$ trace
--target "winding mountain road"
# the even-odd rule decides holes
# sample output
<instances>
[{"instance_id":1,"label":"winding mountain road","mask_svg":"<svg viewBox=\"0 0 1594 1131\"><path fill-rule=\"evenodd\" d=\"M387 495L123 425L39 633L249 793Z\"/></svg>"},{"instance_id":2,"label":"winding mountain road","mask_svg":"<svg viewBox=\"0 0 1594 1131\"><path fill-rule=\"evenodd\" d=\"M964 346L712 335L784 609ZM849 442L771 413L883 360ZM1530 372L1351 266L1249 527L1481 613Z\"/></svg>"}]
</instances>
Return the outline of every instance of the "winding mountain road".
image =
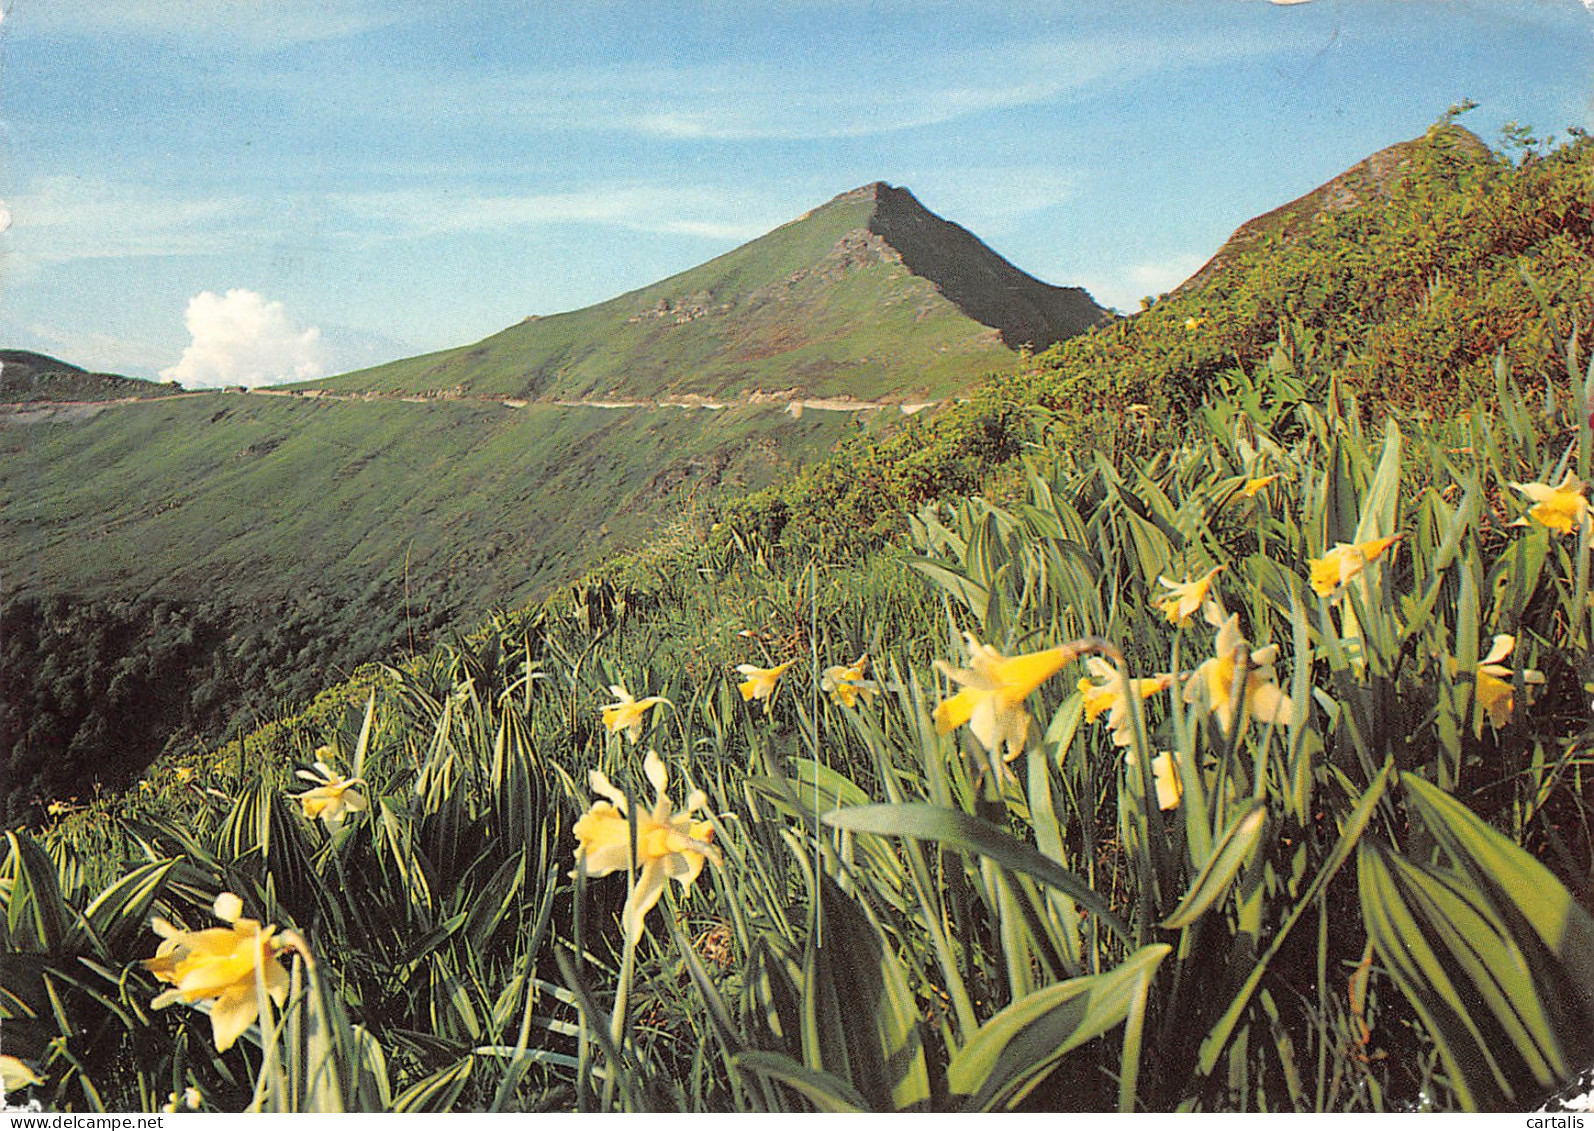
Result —
<instances>
[{"instance_id":1,"label":"winding mountain road","mask_svg":"<svg viewBox=\"0 0 1594 1131\"><path fill-rule=\"evenodd\" d=\"M516 411L537 404L566 408L719 410L756 405L782 405L796 419L808 410L856 412L894 408L907 416L937 405L937 401L910 402L862 401L851 398L803 398L784 393L752 392L731 400L711 400L697 395L656 399L589 399L538 401L501 396L470 394L422 395L373 392L339 393L323 390L295 390L274 388L234 389L187 390L151 397L132 397L98 401L43 401L0 404L0 425L22 425L72 422L89 419L109 409L200 397L265 396L298 400L364 403L372 402L429 404L442 403L469 403L496 404Z\"/></svg>"}]
</instances>

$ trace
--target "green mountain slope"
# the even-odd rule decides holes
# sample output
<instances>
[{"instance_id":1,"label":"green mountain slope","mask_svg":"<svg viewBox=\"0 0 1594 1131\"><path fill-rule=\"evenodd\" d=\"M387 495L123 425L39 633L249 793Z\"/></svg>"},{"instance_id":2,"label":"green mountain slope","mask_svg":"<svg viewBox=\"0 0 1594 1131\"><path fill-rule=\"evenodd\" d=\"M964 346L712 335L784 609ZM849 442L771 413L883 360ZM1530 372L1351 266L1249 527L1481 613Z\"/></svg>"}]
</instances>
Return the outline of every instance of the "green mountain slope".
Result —
<instances>
[{"instance_id":1,"label":"green mountain slope","mask_svg":"<svg viewBox=\"0 0 1594 1131\"><path fill-rule=\"evenodd\" d=\"M338 391L489 394L544 400L700 396L714 399L785 390L866 400L924 400L961 391L992 369L1009 363L1020 346L1042 349L1111 318L1080 289L1048 286L1017 270L965 230L930 213L905 190L876 183L845 193L807 215L699 267L592 307L525 321L477 344L384 365L314 383Z\"/></svg>"},{"instance_id":2,"label":"green mountain slope","mask_svg":"<svg viewBox=\"0 0 1594 1131\"><path fill-rule=\"evenodd\" d=\"M158 385L151 382L111 374L93 373L50 356L22 350L0 350L0 403L104 401L132 397L148 397L168 395L179 387L173 385Z\"/></svg>"},{"instance_id":3,"label":"green mountain slope","mask_svg":"<svg viewBox=\"0 0 1594 1131\"><path fill-rule=\"evenodd\" d=\"M231 725L303 698L361 663L429 643L435 633L568 579L588 564L638 540L715 491L757 489L824 455L861 416L901 416L897 412L792 414L770 405L721 410L508 407L480 402L325 401L219 393L113 406L71 423L0 424L0 553L7 564L0 661L0 753L7 822L34 798L127 782L167 744L217 738Z\"/></svg>"},{"instance_id":4,"label":"green mountain slope","mask_svg":"<svg viewBox=\"0 0 1594 1131\"><path fill-rule=\"evenodd\" d=\"M776 532L798 547L829 538L854 549L904 528L920 503L943 494L1003 488L1012 456L1033 443L1038 421L1048 442L1072 450L1177 451L1192 419L1210 405L1243 403L1264 420L1314 396L1355 394L1370 419L1391 408L1422 410L1439 420L1483 398L1497 398L1497 364L1530 389L1541 389L1566 372L1565 341L1574 341L1576 365L1587 370L1586 331L1594 301L1594 138L1576 131L1566 145L1512 156L1491 153L1449 117L1402 147L1377 191L1363 191L1355 207L1302 209L1255 240L1231 241L1220 270L1099 332L1071 338L984 383L966 399L888 439L856 438L831 459L732 507L737 524Z\"/></svg>"},{"instance_id":5,"label":"green mountain slope","mask_svg":"<svg viewBox=\"0 0 1594 1131\"><path fill-rule=\"evenodd\" d=\"M329 585L403 571L448 586L453 603L474 608L526 595L653 526L696 491L761 485L830 447L848 425L843 413L807 413L800 420L769 405L708 413L676 409L512 408L480 403L321 402L220 393L116 408L79 424L6 427L0 434L0 544L6 548L10 592L66 591L93 596L156 591L172 596L231 591L277 595L309 582Z\"/></svg>"},{"instance_id":6,"label":"green mountain slope","mask_svg":"<svg viewBox=\"0 0 1594 1131\"><path fill-rule=\"evenodd\" d=\"M303 697L341 671L431 641L433 634L573 578L715 494L761 489L826 455L843 435L883 429L904 419L894 408L788 413L790 399L921 400L967 390L1029 343L1042 348L1105 317L1081 290L1052 287L1025 276L962 229L928 213L906 191L875 184L846 194L764 237L700 267L595 308L524 323L478 345L269 394L195 393L135 383L165 397L144 404L66 404L0 412L0 551L6 564L0 748L7 761L8 816L63 785L124 782L164 746L218 737L224 728ZM84 375L49 385L44 400L102 400L125 383ZM685 409L693 394L723 407Z\"/></svg>"}]
</instances>

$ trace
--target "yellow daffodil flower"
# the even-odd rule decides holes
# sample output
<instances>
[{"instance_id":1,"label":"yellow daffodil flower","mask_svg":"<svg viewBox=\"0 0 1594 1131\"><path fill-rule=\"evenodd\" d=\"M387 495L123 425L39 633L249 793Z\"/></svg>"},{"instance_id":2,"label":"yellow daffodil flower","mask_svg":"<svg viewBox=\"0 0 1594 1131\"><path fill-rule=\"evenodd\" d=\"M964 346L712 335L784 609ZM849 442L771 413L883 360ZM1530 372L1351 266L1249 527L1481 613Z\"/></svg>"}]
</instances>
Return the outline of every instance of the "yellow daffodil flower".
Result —
<instances>
[{"instance_id":1,"label":"yellow daffodil flower","mask_svg":"<svg viewBox=\"0 0 1594 1131\"><path fill-rule=\"evenodd\" d=\"M76 810L76 806L66 801L57 799L53 801L48 805L46 810L48 815L54 817L58 817L68 815Z\"/></svg>"},{"instance_id":2,"label":"yellow daffodil flower","mask_svg":"<svg viewBox=\"0 0 1594 1131\"><path fill-rule=\"evenodd\" d=\"M707 806L707 795L696 789L688 796L685 807L677 814L667 794L667 770L656 752L649 750L643 768L657 795L653 809L636 813L635 862L640 868L622 916L628 944L634 946L641 936L645 916L658 901L668 879L674 878L683 888L692 885L708 859L720 864L720 851L712 845L713 825L708 821L694 821L690 815ZM576 823L573 830L578 840L575 876L583 872L593 878L633 868L631 827L625 795L613 786L602 772L594 769L588 776L592 791L603 796Z\"/></svg>"},{"instance_id":3,"label":"yellow daffodil flower","mask_svg":"<svg viewBox=\"0 0 1594 1131\"><path fill-rule=\"evenodd\" d=\"M836 704L850 708L855 706L859 698L868 699L878 693L878 684L863 678L869 658L865 653L849 666L833 666L826 669L821 680L821 689L829 694Z\"/></svg>"},{"instance_id":4,"label":"yellow daffodil flower","mask_svg":"<svg viewBox=\"0 0 1594 1131\"><path fill-rule=\"evenodd\" d=\"M1184 321L1183 325L1185 329L1190 330L1197 329L1207 321L1205 317L1189 316Z\"/></svg>"},{"instance_id":5,"label":"yellow daffodil flower","mask_svg":"<svg viewBox=\"0 0 1594 1131\"><path fill-rule=\"evenodd\" d=\"M788 662L766 670L750 664L737 665L737 673L749 677L738 686L744 701L763 700L767 711L778 680L794 661Z\"/></svg>"},{"instance_id":6,"label":"yellow daffodil flower","mask_svg":"<svg viewBox=\"0 0 1594 1131\"><path fill-rule=\"evenodd\" d=\"M1183 783L1179 775L1177 765L1183 759L1166 752L1161 752L1152 759L1153 776L1159 809L1170 810L1176 808L1182 798ZM1138 764L1133 752L1125 754L1126 764L1133 773Z\"/></svg>"},{"instance_id":7,"label":"yellow daffodil flower","mask_svg":"<svg viewBox=\"0 0 1594 1131\"><path fill-rule=\"evenodd\" d=\"M1196 580L1176 583L1164 577L1158 577L1158 584L1171 591L1164 599L1154 602L1155 607L1162 611L1170 623L1184 624L1205 602L1216 574L1225 567L1218 565Z\"/></svg>"},{"instance_id":8,"label":"yellow daffodil flower","mask_svg":"<svg viewBox=\"0 0 1594 1131\"><path fill-rule=\"evenodd\" d=\"M1280 472L1269 475L1247 479L1241 490L1241 494L1248 498L1253 498L1280 477Z\"/></svg>"},{"instance_id":9,"label":"yellow daffodil flower","mask_svg":"<svg viewBox=\"0 0 1594 1131\"><path fill-rule=\"evenodd\" d=\"M938 731L946 734L965 723L988 752L994 754L1005 745L1007 762L1023 752L1031 719L1022 704L1039 685L1085 651L1085 645L1076 643L1030 654L1006 657L989 645L982 644L971 634L965 634L972 667L958 670L943 661L936 661L937 668L964 688L940 704L933 715Z\"/></svg>"},{"instance_id":10,"label":"yellow daffodil flower","mask_svg":"<svg viewBox=\"0 0 1594 1131\"><path fill-rule=\"evenodd\" d=\"M1573 472L1568 471L1559 485L1552 487L1542 483L1510 483L1512 487L1532 500L1534 504L1529 510L1529 516L1540 523L1562 534L1570 533L1589 522L1589 505L1584 493L1586 485Z\"/></svg>"},{"instance_id":11,"label":"yellow daffodil flower","mask_svg":"<svg viewBox=\"0 0 1594 1131\"><path fill-rule=\"evenodd\" d=\"M293 931L277 935L275 926L262 927L258 921L242 918L242 901L233 893L223 893L214 901L214 915L229 926L193 931L180 930L162 918L153 919L152 927L163 939L154 958L143 960L142 965L159 979L173 986L152 1000L152 1007L159 1010L179 1000L190 1004L213 999L210 1014L216 1050L225 1052L259 1016L257 980L280 1008L289 991L289 975L277 959L289 950L309 957L303 943Z\"/></svg>"},{"instance_id":12,"label":"yellow daffodil flower","mask_svg":"<svg viewBox=\"0 0 1594 1131\"><path fill-rule=\"evenodd\" d=\"M202 1102L202 1095L196 1087L190 1086L185 1089L181 1097L175 1092L169 1093L168 1102L161 1107L162 1113L177 1113L179 1102L188 1110L197 1110Z\"/></svg>"},{"instance_id":13,"label":"yellow daffodil flower","mask_svg":"<svg viewBox=\"0 0 1594 1131\"><path fill-rule=\"evenodd\" d=\"M1338 543L1320 559L1309 559L1311 587L1321 596L1336 600L1342 595L1344 585L1375 561L1403 536L1396 534L1387 537L1374 539L1355 544Z\"/></svg>"},{"instance_id":14,"label":"yellow daffodil flower","mask_svg":"<svg viewBox=\"0 0 1594 1131\"><path fill-rule=\"evenodd\" d=\"M1278 689L1274 667L1279 647L1273 644L1249 653L1244 686L1238 700L1234 694L1237 657L1246 654L1249 645L1238 629L1238 614L1224 615L1221 606L1209 601L1204 610L1205 619L1219 629L1212 657L1200 664L1184 687L1183 698L1186 703L1204 702L1207 710L1216 715L1222 732L1227 736L1234 727L1237 719L1242 727L1253 716L1261 721L1288 726L1293 718L1292 702Z\"/></svg>"},{"instance_id":15,"label":"yellow daffodil flower","mask_svg":"<svg viewBox=\"0 0 1594 1131\"><path fill-rule=\"evenodd\" d=\"M609 690L619 701L601 708L602 723L610 733L626 732L629 743L635 744L641 736L648 712L660 704L669 704L669 700L661 696L650 696L637 701L623 685L610 685Z\"/></svg>"},{"instance_id":16,"label":"yellow daffodil flower","mask_svg":"<svg viewBox=\"0 0 1594 1131\"><path fill-rule=\"evenodd\" d=\"M174 768L174 774L179 784L187 784L195 777L196 772L192 767L184 766L179 766Z\"/></svg>"},{"instance_id":17,"label":"yellow daffodil flower","mask_svg":"<svg viewBox=\"0 0 1594 1131\"><path fill-rule=\"evenodd\" d=\"M35 1073L31 1067L14 1056L0 1054L0 1092L13 1093L21 1091L24 1087L44 1085L45 1081Z\"/></svg>"},{"instance_id":18,"label":"yellow daffodil flower","mask_svg":"<svg viewBox=\"0 0 1594 1131\"><path fill-rule=\"evenodd\" d=\"M1491 648L1478 667L1476 675L1475 708L1475 736L1481 737L1485 714L1496 731L1501 728L1510 720L1514 705L1513 671L1502 663L1514 650L1515 638L1507 633L1494 636ZM1525 685L1543 685L1546 677L1537 670L1528 669L1521 672Z\"/></svg>"},{"instance_id":19,"label":"yellow daffodil flower","mask_svg":"<svg viewBox=\"0 0 1594 1131\"><path fill-rule=\"evenodd\" d=\"M300 802L305 817L310 820L321 819L333 831L340 828L347 812L360 812L368 809L368 801L353 787L366 785L362 778L345 779L338 774L324 761L316 761L314 770L297 770L296 776L315 785L304 793L289 795ZM331 748L318 748L318 754Z\"/></svg>"},{"instance_id":20,"label":"yellow daffodil flower","mask_svg":"<svg viewBox=\"0 0 1594 1131\"><path fill-rule=\"evenodd\" d=\"M1107 712L1113 745L1122 747L1131 745L1133 741L1128 689L1132 688L1135 694L1142 700L1170 687L1173 676L1166 674L1128 680L1128 686L1114 664L1100 657L1093 656L1086 659L1086 665L1094 679L1086 678L1079 679L1078 686L1084 694L1085 720L1093 722Z\"/></svg>"}]
</instances>

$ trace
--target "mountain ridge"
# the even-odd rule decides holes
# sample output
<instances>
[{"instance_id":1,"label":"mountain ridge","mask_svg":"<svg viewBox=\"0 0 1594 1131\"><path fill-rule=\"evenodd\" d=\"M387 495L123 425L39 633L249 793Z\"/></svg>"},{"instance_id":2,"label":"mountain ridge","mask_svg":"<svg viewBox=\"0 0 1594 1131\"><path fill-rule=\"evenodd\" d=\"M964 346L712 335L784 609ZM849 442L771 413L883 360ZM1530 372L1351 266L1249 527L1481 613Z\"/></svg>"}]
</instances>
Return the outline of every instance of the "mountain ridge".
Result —
<instances>
[{"instance_id":1,"label":"mountain ridge","mask_svg":"<svg viewBox=\"0 0 1594 1131\"><path fill-rule=\"evenodd\" d=\"M143 398L167 395L177 387L114 374L93 372L51 356L28 350L0 349L0 404L23 404L35 402L88 401L106 401L132 397Z\"/></svg>"},{"instance_id":2,"label":"mountain ridge","mask_svg":"<svg viewBox=\"0 0 1594 1131\"><path fill-rule=\"evenodd\" d=\"M475 343L306 384L350 391L493 393L536 400L791 392L795 395L852 396L866 400L920 401L963 391L987 373L1010 362L1022 345L1039 350L1113 318L1080 288L1056 287L1026 275L962 227L931 213L909 191L876 181L844 193L760 237L687 270L588 307L528 319Z\"/></svg>"},{"instance_id":3,"label":"mountain ridge","mask_svg":"<svg viewBox=\"0 0 1594 1131\"><path fill-rule=\"evenodd\" d=\"M1207 262L1171 293L1185 293L1203 287L1219 276L1232 261L1256 244L1272 236L1293 239L1324 215L1347 211L1370 201L1386 198L1394 182L1409 166L1414 153L1437 138L1466 160L1483 160L1491 156L1488 146L1468 129L1446 122L1423 136L1395 143L1372 154L1304 194L1242 223Z\"/></svg>"}]
</instances>

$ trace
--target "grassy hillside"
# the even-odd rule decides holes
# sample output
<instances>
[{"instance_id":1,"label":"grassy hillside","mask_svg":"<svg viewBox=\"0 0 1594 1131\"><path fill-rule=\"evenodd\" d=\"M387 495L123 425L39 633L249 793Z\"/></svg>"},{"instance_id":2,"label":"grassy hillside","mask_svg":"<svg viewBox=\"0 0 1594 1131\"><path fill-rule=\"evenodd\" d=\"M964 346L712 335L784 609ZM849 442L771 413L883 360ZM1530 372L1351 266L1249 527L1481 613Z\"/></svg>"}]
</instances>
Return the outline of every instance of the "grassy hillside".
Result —
<instances>
[{"instance_id":1,"label":"grassy hillside","mask_svg":"<svg viewBox=\"0 0 1594 1131\"><path fill-rule=\"evenodd\" d=\"M0 869L7 1046L44 1079L32 1092L59 1108L153 1107L192 1086L205 1110L1050 1111L1528 1110L1594 1059L1594 859L1586 746L1590 686L1594 364L1569 327L1590 324L1589 139L1517 162L1455 153L1439 133L1380 201L1234 260L1216 283L1040 358L1030 369L895 434L850 436L835 457L611 564L603 576L393 667L370 669L224 749L158 761L138 789L61 805L45 831L10 834Z\"/></svg>"},{"instance_id":2,"label":"grassy hillside","mask_svg":"<svg viewBox=\"0 0 1594 1131\"><path fill-rule=\"evenodd\" d=\"M752 391L799 389L810 395L917 401L963 391L992 369L1010 363L1023 343L1042 348L1101 321L1105 314L1080 290L1046 286L1017 271L962 229L932 215L902 190L874 184L841 196L792 223L701 266L596 306L523 322L474 345L393 363L315 383L339 390L432 393L452 390L538 399L615 398L677 396L732 397Z\"/></svg>"},{"instance_id":3,"label":"grassy hillside","mask_svg":"<svg viewBox=\"0 0 1594 1131\"><path fill-rule=\"evenodd\" d=\"M843 434L866 435L902 418L896 412L789 416L774 406L793 390L860 400L915 400L969 389L1024 343L1048 344L1103 316L1082 291L1048 286L1021 274L964 230L928 213L904 190L871 184L698 269L595 308L525 323L476 346L316 383L298 396L213 394L112 409L70 407L0 422L0 548L9 560L0 744L7 755L6 819L39 810L58 787L125 783L163 745L209 739L361 662L428 643L435 628L547 590L715 495L756 490L826 453ZM724 411L560 406L551 401L662 401L696 396L727 399ZM108 713L135 693L163 702L134 733L109 726ZM110 395L116 380L80 377L48 386L58 397ZM355 389L358 402L323 395Z\"/></svg>"},{"instance_id":4,"label":"grassy hillside","mask_svg":"<svg viewBox=\"0 0 1594 1131\"><path fill-rule=\"evenodd\" d=\"M1179 422L1216 389L1254 378L1260 369L1301 370L1311 359L1331 362L1341 389L1358 392L1371 410L1399 406L1443 416L1493 391L1497 357L1529 384L1561 369L1560 343L1570 340L1574 323L1587 325L1594 282L1594 143L1578 131L1562 147L1507 155L1483 150L1472 135L1446 120L1403 150L1403 162L1389 172L1383 193L1358 207L1314 212L1309 223L1270 230L1203 285L1177 292L1112 332L1064 344L1036 358L1036 365L996 390L1002 396L1046 407L1076 419L1130 412L1136 403L1146 406L1146 428Z\"/></svg>"},{"instance_id":5,"label":"grassy hillside","mask_svg":"<svg viewBox=\"0 0 1594 1131\"><path fill-rule=\"evenodd\" d=\"M1421 151L1435 139L1425 137L1394 144L1374 154L1315 189L1241 225L1206 264L1176 289L1177 294L1207 287L1233 262L1241 261L1250 247L1270 240L1277 244L1305 236L1327 215L1351 210L1387 200L1394 184L1411 171L1414 158L1421 165L1427 162ZM1442 132L1443 143L1462 159L1486 166L1494 159L1487 146L1471 132L1452 124Z\"/></svg>"},{"instance_id":6,"label":"grassy hillside","mask_svg":"<svg viewBox=\"0 0 1594 1131\"><path fill-rule=\"evenodd\" d=\"M649 533L719 492L759 487L824 454L846 430L868 427L851 414L810 412L797 419L770 405L721 411L524 407L474 403L332 402L221 393L112 408L86 421L0 428L0 542L7 561L5 647L0 656L0 732L7 822L34 812L55 792L127 783L167 743L222 736L225 727L304 696L363 662L426 644L440 627L534 595ZM111 716L135 693L169 705L120 728Z\"/></svg>"},{"instance_id":7,"label":"grassy hillside","mask_svg":"<svg viewBox=\"0 0 1594 1131\"><path fill-rule=\"evenodd\" d=\"M180 389L175 385L165 385L109 374L92 373L53 357L22 350L0 350L0 404L52 401L57 402L88 402L113 400L122 398L164 396Z\"/></svg>"},{"instance_id":8,"label":"grassy hillside","mask_svg":"<svg viewBox=\"0 0 1594 1131\"><path fill-rule=\"evenodd\" d=\"M13 591L63 588L92 596L154 589L172 596L210 591L285 593L299 585L399 573L407 562L415 578L446 579L462 598L500 602L522 596L643 531L694 492L759 485L829 447L849 425L845 414L814 412L795 419L776 407L751 407L715 413L682 410L522 408L467 403L321 402L231 394L120 408L78 425L11 428L0 431L0 456L9 470L0 485L0 541L7 549Z\"/></svg>"},{"instance_id":9,"label":"grassy hillside","mask_svg":"<svg viewBox=\"0 0 1594 1131\"><path fill-rule=\"evenodd\" d=\"M41 839L15 834L3 864L10 1047L46 1077L35 1093L62 1107L147 1107L192 1086L205 1110L1135 1111L1528 1110L1594 1056L1586 762L1589 516L1562 534L1516 485L1591 471L1590 371L1562 375L1554 414L1504 379L1496 404L1438 424L1394 417L1372 429L1324 398L1299 402L1268 424L1231 403L1194 422L1181 449L1149 457L1033 452L1012 506L972 498L918 512L910 545L857 558L683 542L661 558L648 603L551 601L406 665L330 691L314 708L213 756L155 766L145 789L66 812ZM145 1005L178 975L222 970L168 927L183 967L156 960L152 914L193 932L239 913L284 930L267 948L288 992L234 1043L191 1001ZM301 797L318 774L363 803L332 820ZM647 698L633 741L603 718L617 686ZM746 701L737 664L785 665L768 702ZM1183 619L1162 580L1207 579ZM995 685L991 730L962 702Z\"/></svg>"}]
</instances>

